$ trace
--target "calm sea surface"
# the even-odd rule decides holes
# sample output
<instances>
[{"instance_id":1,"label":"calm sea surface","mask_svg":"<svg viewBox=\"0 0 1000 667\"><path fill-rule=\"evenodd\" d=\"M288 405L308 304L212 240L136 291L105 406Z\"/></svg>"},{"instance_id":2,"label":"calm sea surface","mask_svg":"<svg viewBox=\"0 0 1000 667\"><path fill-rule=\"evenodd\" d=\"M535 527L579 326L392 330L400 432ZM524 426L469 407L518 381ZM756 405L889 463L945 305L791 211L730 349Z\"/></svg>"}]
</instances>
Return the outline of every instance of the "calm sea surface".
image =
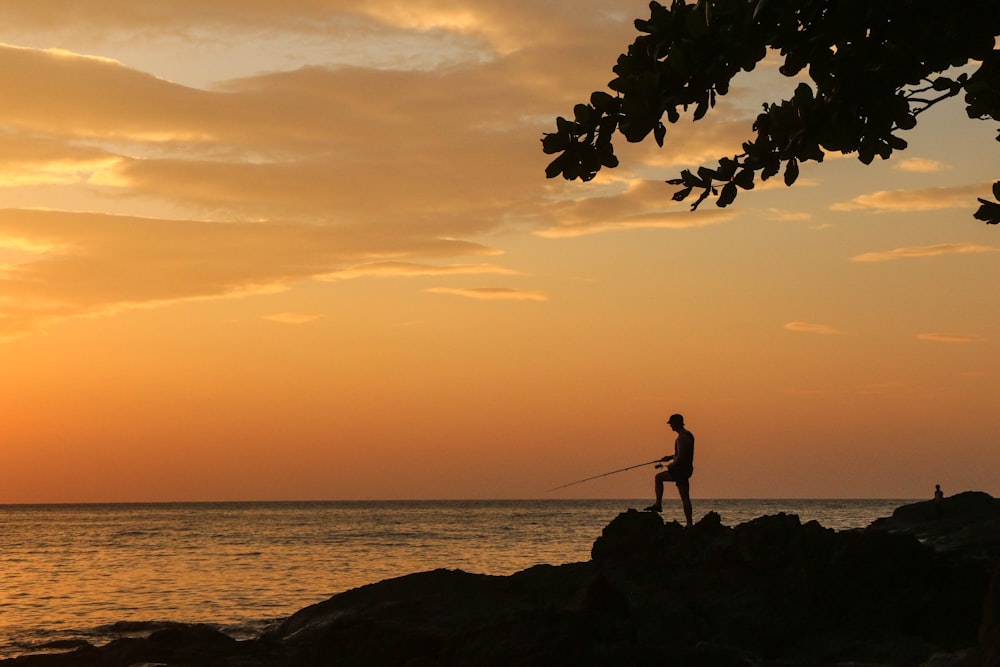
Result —
<instances>
[{"instance_id":1,"label":"calm sea surface","mask_svg":"<svg viewBox=\"0 0 1000 667\"><path fill-rule=\"evenodd\" d=\"M214 623L236 638L250 637L271 622L342 591L400 575L442 567L503 576L541 563L556 564L589 560L591 545L618 512L647 505L649 500L527 500L523 501L402 501L219 503L0 506L0 658L36 651L48 642L81 639L100 644L124 634L149 632L151 622L166 621ZM768 513L789 512L838 530L863 527L909 500L695 500L696 520L710 510L720 513L724 524L732 526ZM665 503L664 518L681 519L680 508Z\"/></svg>"}]
</instances>

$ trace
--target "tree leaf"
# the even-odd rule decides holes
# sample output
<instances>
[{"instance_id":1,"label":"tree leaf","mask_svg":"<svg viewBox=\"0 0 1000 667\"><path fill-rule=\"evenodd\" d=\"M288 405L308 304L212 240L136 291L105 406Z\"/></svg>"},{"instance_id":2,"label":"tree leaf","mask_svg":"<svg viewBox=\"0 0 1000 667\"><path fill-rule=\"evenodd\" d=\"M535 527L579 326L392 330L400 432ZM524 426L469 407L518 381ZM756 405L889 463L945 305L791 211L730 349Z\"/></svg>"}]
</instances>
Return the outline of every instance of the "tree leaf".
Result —
<instances>
[{"instance_id":1,"label":"tree leaf","mask_svg":"<svg viewBox=\"0 0 1000 667\"><path fill-rule=\"evenodd\" d=\"M563 172L563 165L566 159L566 154L564 153L553 160L546 166L545 173L547 178L554 178Z\"/></svg>"},{"instance_id":2,"label":"tree leaf","mask_svg":"<svg viewBox=\"0 0 1000 667\"><path fill-rule=\"evenodd\" d=\"M681 173L682 182L689 187L704 187L704 183L692 174L690 170L683 170Z\"/></svg>"},{"instance_id":3,"label":"tree leaf","mask_svg":"<svg viewBox=\"0 0 1000 667\"><path fill-rule=\"evenodd\" d=\"M595 91L590 98L590 105L599 110L604 110L613 103L615 98L603 91Z\"/></svg>"},{"instance_id":4,"label":"tree leaf","mask_svg":"<svg viewBox=\"0 0 1000 667\"><path fill-rule=\"evenodd\" d=\"M703 166L698 168L698 176L702 181L707 183L714 179L718 179L718 175L716 171Z\"/></svg>"},{"instance_id":5,"label":"tree leaf","mask_svg":"<svg viewBox=\"0 0 1000 667\"><path fill-rule=\"evenodd\" d=\"M766 181L771 177L777 174L780 170L780 160L773 158L767 161L761 171L761 179Z\"/></svg>"},{"instance_id":6,"label":"tree leaf","mask_svg":"<svg viewBox=\"0 0 1000 667\"><path fill-rule=\"evenodd\" d=\"M735 174L733 181L741 188L746 190L754 188L754 171L751 169L744 169Z\"/></svg>"},{"instance_id":7,"label":"tree leaf","mask_svg":"<svg viewBox=\"0 0 1000 667\"><path fill-rule=\"evenodd\" d=\"M704 117L709 107L709 103L707 99L702 99L704 100L699 101L693 114L693 120L697 121Z\"/></svg>"},{"instance_id":8,"label":"tree leaf","mask_svg":"<svg viewBox=\"0 0 1000 667\"><path fill-rule=\"evenodd\" d=\"M737 187L734 182L729 182L722 188L721 193L716 202L717 206L721 207L725 207L734 201L737 193Z\"/></svg>"},{"instance_id":9,"label":"tree leaf","mask_svg":"<svg viewBox=\"0 0 1000 667\"><path fill-rule=\"evenodd\" d=\"M558 133L548 133L543 136L542 142L543 148L543 152L547 154L551 154L564 151L569 145L567 138L563 135Z\"/></svg>"},{"instance_id":10,"label":"tree leaf","mask_svg":"<svg viewBox=\"0 0 1000 667\"><path fill-rule=\"evenodd\" d=\"M956 86L956 82L950 78L941 76L935 79L932 84L933 89L937 91L946 91L951 89Z\"/></svg>"},{"instance_id":11,"label":"tree leaf","mask_svg":"<svg viewBox=\"0 0 1000 667\"><path fill-rule=\"evenodd\" d=\"M719 162L719 167L715 171L717 179L725 181L733 180L732 179L739 165L735 160L728 158L722 158Z\"/></svg>"},{"instance_id":12,"label":"tree leaf","mask_svg":"<svg viewBox=\"0 0 1000 667\"><path fill-rule=\"evenodd\" d=\"M797 160L793 158L788 161L784 174L784 181L787 186L791 186L797 178L799 174L799 169Z\"/></svg>"},{"instance_id":13,"label":"tree leaf","mask_svg":"<svg viewBox=\"0 0 1000 667\"><path fill-rule=\"evenodd\" d=\"M981 199L977 200L982 204L973 217L989 224L1000 224L1000 204Z\"/></svg>"}]
</instances>

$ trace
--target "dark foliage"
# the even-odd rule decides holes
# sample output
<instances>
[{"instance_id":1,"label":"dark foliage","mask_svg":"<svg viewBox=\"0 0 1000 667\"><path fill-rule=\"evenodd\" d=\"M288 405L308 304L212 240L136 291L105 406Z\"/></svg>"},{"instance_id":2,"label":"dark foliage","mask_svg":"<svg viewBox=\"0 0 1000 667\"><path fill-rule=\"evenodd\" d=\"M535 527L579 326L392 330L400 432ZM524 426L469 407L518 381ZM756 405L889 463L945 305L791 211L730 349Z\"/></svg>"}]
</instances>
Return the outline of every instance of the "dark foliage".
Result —
<instances>
[{"instance_id":1,"label":"dark foliage","mask_svg":"<svg viewBox=\"0 0 1000 667\"><path fill-rule=\"evenodd\" d=\"M652 137L662 147L667 134L666 126L689 112L695 122L706 115L739 72L753 70L772 48L785 59L779 70L787 78L805 73L812 83L799 83L789 100L765 104L752 125L755 136L743 143L741 154L719 159L717 166L686 170L666 183L682 186L673 196L677 202L696 194L692 211L711 194L721 208L733 202L739 190L752 189L758 176L762 181L780 174L788 186L796 181L801 161L822 161L827 152L855 154L864 165L908 147L900 132L914 128L921 113L944 100L963 96L969 119L1000 120L1000 51L994 47L1000 31L1000 3L995 0L966 0L956 3L933 0L810 0L699 0L693 4L676 0L668 8L652 1L650 19L634 21L640 35L618 59L609 92L593 92L588 103L575 105L573 119L557 118L557 131L543 135L543 151L557 156L547 167L546 176L590 181L602 167L618 166L612 142L617 132L633 143ZM992 188L997 202L983 200L974 217L990 224L1000 223L1000 184Z\"/></svg>"}]
</instances>

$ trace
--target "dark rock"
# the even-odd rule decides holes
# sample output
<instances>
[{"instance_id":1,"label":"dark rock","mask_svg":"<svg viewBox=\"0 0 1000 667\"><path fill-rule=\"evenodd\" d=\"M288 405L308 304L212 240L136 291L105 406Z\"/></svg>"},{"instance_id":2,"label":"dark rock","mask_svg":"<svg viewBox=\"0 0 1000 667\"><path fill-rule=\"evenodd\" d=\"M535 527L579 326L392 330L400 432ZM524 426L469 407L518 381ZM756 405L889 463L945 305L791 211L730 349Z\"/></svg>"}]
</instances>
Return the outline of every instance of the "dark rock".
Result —
<instances>
[{"instance_id":1,"label":"dark rock","mask_svg":"<svg viewBox=\"0 0 1000 667\"><path fill-rule=\"evenodd\" d=\"M968 491L938 500L929 500L899 507L888 517L875 520L868 528L913 535L938 551L954 553L964 558L991 561L1000 560L1000 500L982 492Z\"/></svg>"},{"instance_id":2,"label":"dark rock","mask_svg":"<svg viewBox=\"0 0 1000 667\"><path fill-rule=\"evenodd\" d=\"M738 648L706 642L699 642L689 649L684 651L680 656L681 663L687 667L757 667L761 662L759 657Z\"/></svg>"},{"instance_id":3,"label":"dark rock","mask_svg":"<svg viewBox=\"0 0 1000 667\"><path fill-rule=\"evenodd\" d=\"M637 555L646 554L661 544L667 537L667 530L660 515L653 512L640 512L634 509L630 509L614 519L603 529L602 534L593 544L591 554L592 560L601 560L619 558L631 558Z\"/></svg>"},{"instance_id":4,"label":"dark rock","mask_svg":"<svg viewBox=\"0 0 1000 667\"><path fill-rule=\"evenodd\" d=\"M896 509L889 520L883 519L875 520L875 524L890 522L907 522L911 524L927 523L935 521L956 519L966 523L1000 516L1000 499L996 499L984 492L967 491L938 500L929 500L902 506Z\"/></svg>"},{"instance_id":5,"label":"dark rock","mask_svg":"<svg viewBox=\"0 0 1000 667\"><path fill-rule=\"evenodd\" d=\"M128 667L141 664L158 665L189 665L194 666L215 664L216 660L227 658L232 655L237 647L237 642L211 626L198 624L169 623L156 625L164 629L157 630L145 638L123 638L115 640L102 647L95 647L89 644L77 647L72 652L23 656L6 661L0 661L0 664L25 665L31 667Z\"/></svg>"},{"instance_id":6,"label":"dark rock","mask_svg":"<svg viewBox=\"0 0 1000 667\"><path fill-rule=\"evenodd\" d=\"M918 502L863 530L837 532L790 514L776 514L727 528L713 512L688 529L655 514L630 510L613 519L594 543L590 562L537 566L503 578L444 569L414 574L351 590L297 612L257 639L235 641L212 627L171 624L150 629L149 637L120 639L101 647L83 646L64 654L27 656L0 662L21 667L125 667L140 664L198 667L379 667L383 665L414 667L557 667L677 665L688 667L815 667L838 664L943 667L998 667L1000 663L1000 568L984 559L990 552L983 532L995 518L995 501L984 494L961 494L932 505Z\"/></svg>"},{"instance_id":7,"label":"dark rock","mask_svg":"<svg viewBox=\"0 0 1000 667\"><path fill-rule=\"evenodd\" d=\"M993 575L987 596L983 606L982 620L979 631L979 645L977 650L966 664L970 667L1000 667L1000 566L998 566Z\"/></svg>"}]
</instances>

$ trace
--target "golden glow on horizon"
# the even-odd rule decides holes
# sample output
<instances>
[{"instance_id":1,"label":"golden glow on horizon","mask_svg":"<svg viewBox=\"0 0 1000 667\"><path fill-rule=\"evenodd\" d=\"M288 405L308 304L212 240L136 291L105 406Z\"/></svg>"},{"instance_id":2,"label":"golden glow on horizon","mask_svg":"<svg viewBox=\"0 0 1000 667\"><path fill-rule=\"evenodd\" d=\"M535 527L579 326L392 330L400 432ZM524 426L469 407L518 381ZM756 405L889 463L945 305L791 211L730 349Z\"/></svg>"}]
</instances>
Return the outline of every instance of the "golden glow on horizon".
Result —
<instances>
[{"instance_id":1,"label":"golden glow on horizon","mask_svg":"<svg viewBox=\"0 0 1000 667\"><path fill-rule=\"evenodd\" d=\"M531 3L253 0L233 6L180 0L151 13L123 0L97 4L0 2L0 294L0 404L3 408L0 502L256 499L541 497L557 484L659 456L672 448L666 416L682 412L698 440L693 496L704 497L924 497L936 482L950 490L979 489L999 495L1000 375L1000 232L971 219L996 170L994 126L968 121L959 102L922 114L904 154L866 167L850 157L805 164L793 189L772 178L721 210L708 200L693 214L664 180L739 149L762 102L788 97L795 84L777 75L773 61L740 78L703 121L669 126L664 150L650 143L617 145L622 166L586 184L545 180L540 135L613 77L614 60L634 37L633 19L649 13L639 0ZM647 497L650 471L638 470L567 489L556 497Z\"/></svg>"}]
</instances>

